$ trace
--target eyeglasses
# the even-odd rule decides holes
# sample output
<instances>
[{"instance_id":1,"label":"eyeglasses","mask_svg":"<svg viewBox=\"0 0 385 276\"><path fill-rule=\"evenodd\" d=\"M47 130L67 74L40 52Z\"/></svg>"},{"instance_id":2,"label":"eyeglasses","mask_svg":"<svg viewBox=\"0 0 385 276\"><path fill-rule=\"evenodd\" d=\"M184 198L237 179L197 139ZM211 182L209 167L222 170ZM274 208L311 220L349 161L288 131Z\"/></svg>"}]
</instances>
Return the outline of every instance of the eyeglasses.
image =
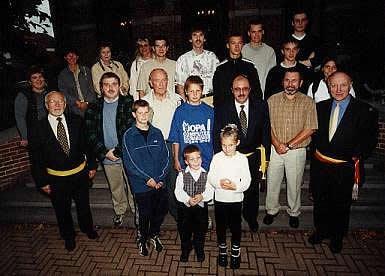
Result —
<instances>
[{"instance_id":1,"label":"eyeglasses","mask_svg":"<svg viewBox=\"0 0 385 276\"><path fill-rule=\"evenodd\" d=\"M248 92L250 91L250 87L235 87L237 88L232 88L233 92L238 93L244 92L242 93Z\"/></svg>"}]
</instances>

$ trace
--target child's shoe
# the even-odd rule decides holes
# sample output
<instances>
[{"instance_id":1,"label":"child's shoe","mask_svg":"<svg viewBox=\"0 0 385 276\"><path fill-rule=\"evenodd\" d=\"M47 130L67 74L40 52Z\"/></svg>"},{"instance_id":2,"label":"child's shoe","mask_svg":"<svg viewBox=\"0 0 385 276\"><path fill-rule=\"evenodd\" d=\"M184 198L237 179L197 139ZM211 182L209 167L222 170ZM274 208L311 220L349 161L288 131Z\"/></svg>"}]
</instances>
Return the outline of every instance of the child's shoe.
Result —
<instances>
[{"instance_id":1,"label":"child's shoe","mask_svg":"<svg viewBox=\"0 0 385 276\"><path fill-rule=\"evenodd\" d=\"M238 269L240 266L240 247L236 245L232 245L231 252L230 268L233 269Z\"/></svg>"},{"instance_id":2,"label":"child's shoe","mask_svg":"<svg viewBox=\"0 0 385 276\"><path fill-rule=\"evenodd\" d=\"M227 245L225 244L221 244L220 243L219 248L218 265L224 267L226 267L228 263L227 254Z\"/></svg>"}]
</instances>

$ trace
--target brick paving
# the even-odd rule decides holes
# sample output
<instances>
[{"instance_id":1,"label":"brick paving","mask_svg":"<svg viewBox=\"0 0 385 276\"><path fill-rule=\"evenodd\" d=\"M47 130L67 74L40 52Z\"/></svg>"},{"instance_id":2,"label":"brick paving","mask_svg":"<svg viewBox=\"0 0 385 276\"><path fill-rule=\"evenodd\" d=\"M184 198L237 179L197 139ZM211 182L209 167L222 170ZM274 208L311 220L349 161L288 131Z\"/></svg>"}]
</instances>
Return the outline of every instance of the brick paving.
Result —
<instances>
[{"instance_id":1,"label":"brick paving","mask_svg":"<svg viewBox=\"0 0 385 276\"><path fill-rule=\"evenodd\" d=\"M357 231L350 233L344 242L344 248L341 254L334 254L330 252L326 242L320 245L313 246L307 243L308 231L264 231L254 234L243 232L242 243L242 257L241 268L237 270L225 269L217 266L216 259L217 253L215 231L208 232L205 250L207 259L202 263L197 263L193 251L190 255L190 263L179 263L180 244L177 232L173 230L162 231L161 236L166 249L159 253L150 247L150 254L146 257L138 256L135 240L135 231L131 229L99 229L100 238L96 240L88 240L84 234L80 233L76 236L77 246L73 252L67 252L64 247L64 243L58 236L56 225L1 225L0 230L0 275L385 275L385 243L384 232Z\"/></svg>"}]
</instances>

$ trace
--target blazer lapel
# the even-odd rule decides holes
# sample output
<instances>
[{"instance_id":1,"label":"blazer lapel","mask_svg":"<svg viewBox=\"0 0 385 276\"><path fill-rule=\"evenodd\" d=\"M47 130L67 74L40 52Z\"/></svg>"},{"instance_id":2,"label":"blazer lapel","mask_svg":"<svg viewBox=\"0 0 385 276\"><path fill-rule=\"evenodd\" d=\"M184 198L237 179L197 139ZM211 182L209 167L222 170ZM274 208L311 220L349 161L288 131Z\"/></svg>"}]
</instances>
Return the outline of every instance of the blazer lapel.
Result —
<instances>
[{"instance_id":1,"label":"blazer lapel","mask_svg":"<svg viewBox=\"0 0 385 276\"><path fill-rule=\"evenodd\" d=\"M352 117L352 113L354 112L354 100L355 99L351 98L349 103L338 125L334 135L333 136L332 141L335 140L339 139L339 137L343 134L341 133L346 133L346 128L350 125L349 122L350 121ZM331 105L330 108L331 110Z\"/></svg>"}]
</instances>

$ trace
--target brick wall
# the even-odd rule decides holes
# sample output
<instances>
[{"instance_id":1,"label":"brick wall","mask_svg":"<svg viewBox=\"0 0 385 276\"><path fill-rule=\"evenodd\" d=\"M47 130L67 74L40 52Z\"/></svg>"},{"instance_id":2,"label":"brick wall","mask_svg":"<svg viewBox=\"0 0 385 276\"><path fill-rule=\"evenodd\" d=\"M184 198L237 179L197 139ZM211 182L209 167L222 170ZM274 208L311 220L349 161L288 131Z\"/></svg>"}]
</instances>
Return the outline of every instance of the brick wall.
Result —
<instances>
[{"instance_id":1,"label":"brick wall","mask_svg":"<svg viewBox=\"0 0 385 276\"><path fill-rule=\"evenodd\" d=\"M30 169L28 151L24 148L19 146L20 139L17 132L15 128L14 128L1 132L0 149L0 191L6 189L11 185L15 184L19 179L23 177L27 174L29 174Z\"/></svg>"}]
</instances>

